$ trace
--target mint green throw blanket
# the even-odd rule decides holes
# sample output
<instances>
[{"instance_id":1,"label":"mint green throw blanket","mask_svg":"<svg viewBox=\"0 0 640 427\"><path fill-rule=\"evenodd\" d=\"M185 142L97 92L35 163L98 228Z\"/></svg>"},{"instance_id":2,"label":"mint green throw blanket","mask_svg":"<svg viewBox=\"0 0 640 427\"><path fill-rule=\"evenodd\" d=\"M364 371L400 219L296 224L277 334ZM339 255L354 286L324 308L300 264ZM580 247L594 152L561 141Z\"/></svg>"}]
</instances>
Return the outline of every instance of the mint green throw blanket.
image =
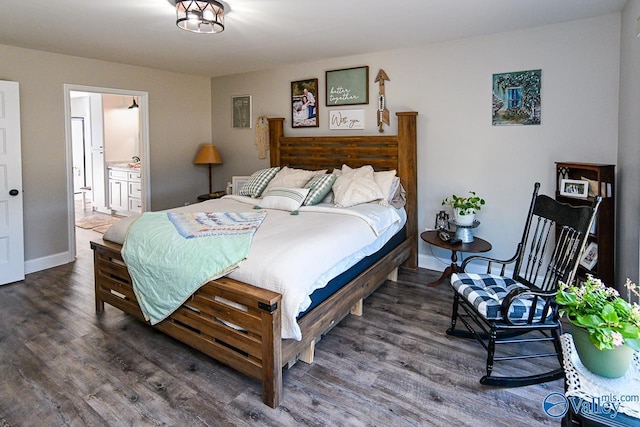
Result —
<instances>
[{"instance_id":1,"label":"mint green throw blanket","mask_svg":"<svg viewBox=\"0 0 640 427\"><path fill-rule=\"evenodd\" d=\"M266 216L266 211L230 213L208 212L188 213L146 212L129 227L122 250L122 255L132 279L134 291L145 319L153 325L162 321L180 306L198 289L209 281L224 276L236 268L248 255L253 236Z\"/></svg>"}]
</instances>

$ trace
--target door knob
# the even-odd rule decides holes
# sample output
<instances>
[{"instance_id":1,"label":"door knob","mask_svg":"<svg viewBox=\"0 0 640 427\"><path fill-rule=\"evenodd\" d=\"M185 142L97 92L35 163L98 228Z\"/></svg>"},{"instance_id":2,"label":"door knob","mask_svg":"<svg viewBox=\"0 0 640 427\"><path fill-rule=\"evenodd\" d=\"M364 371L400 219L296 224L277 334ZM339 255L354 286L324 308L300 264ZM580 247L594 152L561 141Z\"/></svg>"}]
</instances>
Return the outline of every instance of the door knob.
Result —
<instances>
[{"instance_id":1,"label":"door knob","mask_svg":"<svg viewBox=\"0 0 640 427\"><path fill-rule=\"evenodd\" d=\"M19 191L15 189L13 189L9 191L9 194L12 196L17 196L19 193Z\"/></svg>"}]
</instances>

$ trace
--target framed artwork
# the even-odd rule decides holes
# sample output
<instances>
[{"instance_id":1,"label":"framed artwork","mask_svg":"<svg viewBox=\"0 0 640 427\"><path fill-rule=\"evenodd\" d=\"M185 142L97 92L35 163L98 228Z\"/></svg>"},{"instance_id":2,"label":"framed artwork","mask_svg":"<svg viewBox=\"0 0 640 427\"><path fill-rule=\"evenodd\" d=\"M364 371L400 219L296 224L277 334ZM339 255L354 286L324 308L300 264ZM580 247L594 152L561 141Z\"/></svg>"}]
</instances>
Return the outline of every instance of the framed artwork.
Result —
<instances>
[{"instance_id":1,"label":"framed artwork","mask_svg":"<svg viewBox=\"0 0 640 427\"><path fill-rule=\"evenodd\" d=\"M318 105L317 101L318 87L318 78L296 81L291 83L292 128L309 127L319 127L318 114Z\"/></svg>"},{"instance_id":2,"label":"framed artwork","mask_svg":"<svg viewBox=\"0 0 640 427\"><path fill-rule=\"evenodd\" d=\"M369 85L368 77L369 73L369 66L363 66L354 68L326 71L326 106L352 105L365 104L369 103L368 91Z\"/></svg>"},{"instance_id":3,"label":"framed artwork","mask_svg":"<svg viewBox=\"0 0 640 427\"><path fill-rule=\"evenodd\" d=\"M589 189L589 182L585 180L561 179L560 194L564 196L574 197L581 198L587 198Z\"/></svg>"},{"instance_id":4,"label":"framed artwork","mask_svg":"<svg viewBox=\"0 0 640 427\"><path fill-rule=\"evenodd\" d=\"M231 189L231 193L229 194L238 195L245 183L250 177L251 176L232 176Z\"/></svg>"},{"instance_id":5,"label":"framed artwork","mask_svg":"<svg viewBox=\"0 0 640 427\"><path fill-rule=\"evenodd\" d=\"M598 259L598 246L596 242L591 242L586 248L580 260L580 265L589 270L593 269L597 263Z\"/></svg>"},{"instance_id":6,"label":"framed artwork","mask_svg":"<svg viewBox=\"0 0 640 427\"><path fill-rule=\"evenodd\" d=\"M541 121L541 69L536 70L532 70L493 74L492 109L492 124L495 126L510 125L540 125Z\"/></svg>"},{"instance_id":7,"label":"framed artwork","mask_svg":"<svg viewBox=\"0 0 640 427\"><path fill-rule=\"evenodd\" d=\"M329 129L336 130L349 130L364 129L364 109L359 109L357 110L329 110Z\"/></svg>"},{"instance_id":8,"label":"framed artwork","mask_svg":"<svg viewBox=\"0 0 640 427\"><path fill-rule=\"evenodd\" d=\"M248 129L252 127L252 100L250 95L232 96L232 127L239 129Z\"/></svg>"}]
</instances>

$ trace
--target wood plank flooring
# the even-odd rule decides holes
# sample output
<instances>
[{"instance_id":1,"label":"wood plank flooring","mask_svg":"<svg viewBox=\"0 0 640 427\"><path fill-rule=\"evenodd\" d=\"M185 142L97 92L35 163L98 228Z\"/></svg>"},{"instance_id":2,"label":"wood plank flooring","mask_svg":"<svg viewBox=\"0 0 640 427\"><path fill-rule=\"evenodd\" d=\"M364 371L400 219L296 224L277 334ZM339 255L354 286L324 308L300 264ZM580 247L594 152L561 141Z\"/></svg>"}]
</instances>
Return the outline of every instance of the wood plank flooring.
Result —
<instances>
[{"instance_id":1,"label":"wood plank flooring","mask_svg":"<svg viewBox=\"0 0 640 427\"><path fill-rule=\"evenodd\" d=\"M437 272L400 270L398 283L388 282L365 301L363 317L348 316L317 343L314 364L298 363L284 372L284 397L282 405L274 410L261 403L260 384L220 364L107 305L102 317L94 313L92 256L87 240L101 236L90 230L78 229L78 257L75 263L28 275L25 281L0 288L0 426L144 426L151 425L184 426L468 426L559 425L559 421L549 418L542 410L542 401L549 392L563 392L562 381L520 388L506 389L481 386L478 381L484 372L485 352L475 341L450 337L444 333L449 324L452 291L448 285L430 289L423 285L440 276ZM533 362L519 361L514 369L525 369Z\"/></svg>"}]
</instances>

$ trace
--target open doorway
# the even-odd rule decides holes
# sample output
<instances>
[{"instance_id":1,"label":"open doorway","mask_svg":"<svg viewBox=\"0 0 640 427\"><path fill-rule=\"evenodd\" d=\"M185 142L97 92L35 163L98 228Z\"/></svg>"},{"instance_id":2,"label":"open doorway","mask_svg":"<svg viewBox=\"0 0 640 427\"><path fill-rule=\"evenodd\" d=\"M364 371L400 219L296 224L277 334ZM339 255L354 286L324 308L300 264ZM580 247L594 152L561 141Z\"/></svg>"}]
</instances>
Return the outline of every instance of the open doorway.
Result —
<instances>
[{"instance_id":1,"label":"open doorway","mask_svg":"<svg viewBox=\"0 0 640 427\"><path fill-rule=\"evenodd\" d=\"M72 85L65 85L64 89L67 156L67 193L69 220L69 253L75 259L78 235L84 239L88 236L100 237L96 232L92 234L91 229L102 233L113 217L130 215L144 211L149 204L149 193L148 93L144 92Z\"/></svg>"}]
</instances>

